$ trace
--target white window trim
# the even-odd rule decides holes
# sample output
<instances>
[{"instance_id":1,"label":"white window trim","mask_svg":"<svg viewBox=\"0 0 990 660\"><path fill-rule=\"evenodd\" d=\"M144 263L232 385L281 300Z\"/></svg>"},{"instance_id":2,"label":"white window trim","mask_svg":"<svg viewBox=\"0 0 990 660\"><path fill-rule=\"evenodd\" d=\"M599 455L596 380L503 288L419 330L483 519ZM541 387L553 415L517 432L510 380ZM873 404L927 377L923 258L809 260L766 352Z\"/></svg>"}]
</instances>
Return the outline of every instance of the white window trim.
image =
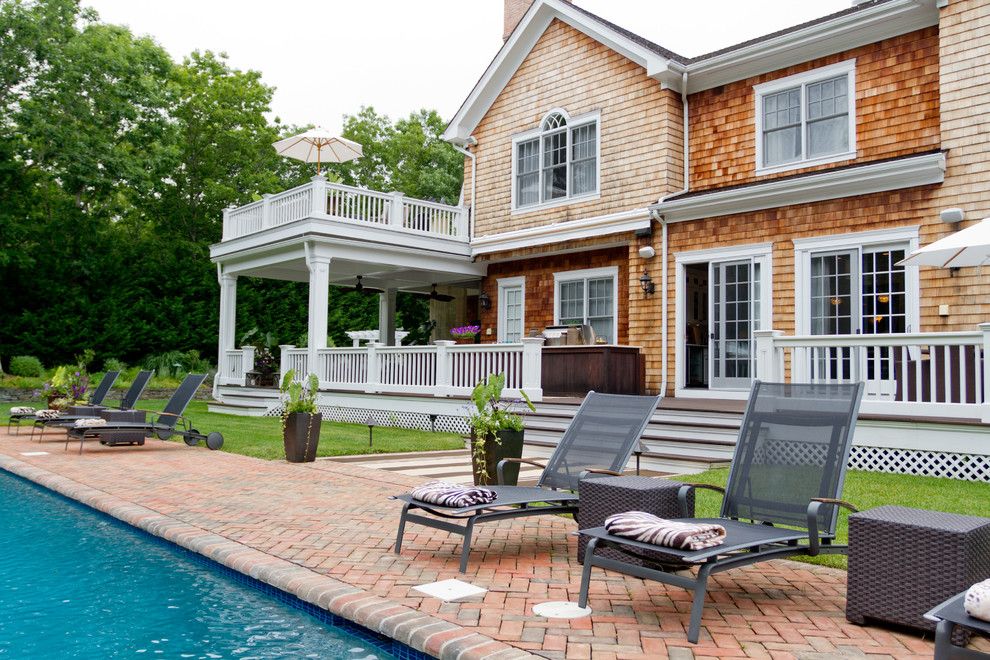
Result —
<instances>
[{"instance_id":1,"label":"white window trim","mask_svg":"<svg viewBox=\"0 0 990 660\"><path fill-rule=\"evenodd\" d=\"M714 389L690 389L685 386L687 374L684 368L685 344L684 334L680 330L685 324L685 312L686 308L685 287L686 280L685 265L715 261L730 261L751 258L764 258L766 268L761 268L761 328L770 330L773 324L773 267L772 242L760 243L691 251L679 252L674 255L675 269L675 398L702 398L747 399L749 392Z\"/></svg>"},{"instance_id":2,"label":"white window trim","mask_svg":"<svg viewBox=\"0 0 990 660\"><path fill-rule=\"evenodd\" d=\"M618 286L618 265L594 269L587 269L557 272L553 273L554 283L554 325L560 325L560 306L559 285L564 282L609 277L613 278L613 307L612 312L614 325L613 330L614 335L612 345L618 345L619 329L618 304L619 297ZM587 308L584 308L584 315L587 319ZM587 288L585 294L585 302L587 302Z\"/></svg>"},{"instance_id":3,"label":"white window trim","mask_svg":"<svg viewBox=\"0 0 990 660\"><path fill-rule=\"evenodd\" d=\"M497 297L498 301L497 318L497 343L505 343L506 328L505 307L505 298L503 294L505 289L517 287L521 287L521 321L522 325L521 336L525 338L525 294L525 276L514 277L497 279Z\"/></svg>"},{"instance_id":4,"label":"white window trim","mask_svg":"<svg viewBox=\"0 0 990 660\"><path fill-rule=\"evenodd\" d=\"M561 108L553 108L542 117L536 128L512 136L511 157L511 216L549 209L573 203L600 199L602 161L601 154L601 112L595 111L572 116ZM570 166L571 143L569 138L567 146L568 151L567 168L568 194L562 198L521 207L517 206L517 147L519 143L537 138L543 134L542 126L547 117L556 113L563 115L567 121L568 136L572 129L592 123L596 124L596 157L595 186L593 190L579 195L571 195ZM540 176L540 189L542 194L543 150L541 141L538 149L540 161L538 169Z\"/></svg>"},{"instance_id":5,"label":"white window trim","mask_svg":"<svg viewBox=\"0 0 990 660\"><path fill-rule=\"evenodd\" d=\"M754 86L755 122L755 145L756 149L755 174L760 175L777 173L857 158L856 138L856 81L855 58ZM802 154L806 148L806 121L807 105L805 95L806 84L837 76L844 73L848 76L848 102L849 142L848 149L843 152L811 159L804 159L783 164L763 167L763 96L798 86L801 86L801 134Z\"/></svg>"},{"instance_id":6,"label":"white window trim","mask_svg":"<svg viewBox=\"0 0 990 660\"><path fill-rule=\"evenodd\" d=\"M819 236L794 240L795 260L795 335L809 335L811 331L810 321L810 288L811 256L815 253L890 246L907 244L907 254L919 247L919 226L909 226L889 229L867 231L828 236ZM905 271L905 318L908 332L920 332L920 284L919 269L908 267Z\"/></svg>"}]
</instances>

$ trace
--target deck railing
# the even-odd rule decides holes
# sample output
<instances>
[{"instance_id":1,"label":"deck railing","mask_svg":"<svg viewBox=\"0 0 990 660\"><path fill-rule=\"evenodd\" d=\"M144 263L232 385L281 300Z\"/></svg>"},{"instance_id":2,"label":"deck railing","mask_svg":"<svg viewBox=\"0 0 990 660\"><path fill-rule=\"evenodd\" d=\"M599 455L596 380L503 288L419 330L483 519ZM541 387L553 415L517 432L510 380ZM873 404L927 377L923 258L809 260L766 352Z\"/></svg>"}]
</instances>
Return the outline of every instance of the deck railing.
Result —
<instances>
[{"instance_id":1,"label":"deck railing","mask_svg":"<svg viewBox=\"0 0 990 660\"><path fill-rule=\"evenodd\" d=\"M457 345L449 341L439 341L429 346L386 346L376 343L361 347L321 348L316 350L320 389L376 393L395 393L440 396L468 396L476 383L491 374L502 373L506 375L506 396L519 397L522 390L534 400L541 400L542 339L526 339L520 344L495 344ZM307 375L308 349L282 345L282 373L287 367L295 370L297 381Z\"/></svg>"},{"instance_id":2,"label":"deck railing","mask_svg":"<svg viewBox=\"0 0 990 660\"><path fill-rule=\"evenodd\" d=\"M255 346L245 346L240 349L225 350L221 358L218 367L217 379L221 385L247 385L247 373L253 370L255 357Z\"/></svg>"},{"instance_id":3,"label":"deck railing","mask_svg":"<svg viewBox=\"0 0 990 660\"><path fill-rule=\"evenodd\" d=\"M862 410L867 413L882 414L976 418L990 421L990 400L986 392L990 375L990 324L980 324L980 331L861 335L824 335L784 336L778 331L759 331L755 333L757 377L764 380L782 380L787 376L791 382L831 383L863 381L866 385Z\"/></svg>"},{"instance_id":4,"label":"deck railing","mask_svg":"<svg viewBox=\"0 0 990 660\"><path fill-rule=\"evenodd\" d=\"M323 177L315 177L309 183L277 194L265 194L261 200L240 207L224 209L222 241L230 240L310 217L377 226L394 230L467 242L468 238L467 208L404 197L402 193L385 193L329 182Z\"/></svg>"}]
</instances>

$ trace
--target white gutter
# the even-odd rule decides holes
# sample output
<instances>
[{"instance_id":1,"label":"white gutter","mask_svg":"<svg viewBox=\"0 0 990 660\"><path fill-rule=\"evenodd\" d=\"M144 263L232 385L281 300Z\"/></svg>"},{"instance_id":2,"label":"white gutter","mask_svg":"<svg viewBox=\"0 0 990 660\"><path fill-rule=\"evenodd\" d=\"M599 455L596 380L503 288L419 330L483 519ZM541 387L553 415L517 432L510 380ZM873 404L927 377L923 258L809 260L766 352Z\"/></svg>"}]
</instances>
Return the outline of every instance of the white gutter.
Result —
<instances>
[{"instance_id":1,"label":"white gutter","mask_svg":"<svg viewBox=\"0 0 990 660\"><path fill-rule=\"evenodd\" d=\"M469 240L474 238L475 223L476 195L476 155L467 149L452 142L450 143L455 149L466 156L471 159L471 203L469 217ZM469 136L464 143L468 145L477 145L477 140L473 136Z\"/></svg>"}]
</instances>

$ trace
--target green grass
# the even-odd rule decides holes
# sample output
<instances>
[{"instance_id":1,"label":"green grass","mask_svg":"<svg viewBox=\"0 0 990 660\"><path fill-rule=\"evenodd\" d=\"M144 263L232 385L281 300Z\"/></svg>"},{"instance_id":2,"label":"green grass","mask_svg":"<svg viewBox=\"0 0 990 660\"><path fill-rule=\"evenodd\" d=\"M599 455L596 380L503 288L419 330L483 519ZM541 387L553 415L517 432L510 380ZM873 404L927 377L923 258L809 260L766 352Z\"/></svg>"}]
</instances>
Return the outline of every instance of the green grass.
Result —
<instances>
[{"instance_id":1,"label":"green grass","mask_svg":"<svg viewBox=\"0 0 990 660\"><path fill-rule=\"evenodd\" d=\"M0 377L0 387L30 390L40 390L50 376L38 377L15 376L3 373ZM182 378L168 377L162 377L155 375L149 381L147 388L154 390L164 389L169 390L177 388L181 382ZM121 374L115 382L111 391L120 393L129 388L138 371L135 367ZM90 388L96 388L103 376L103 372L94 372L90 374Z\"/></svg>"},{"instance_id":2,"label":"green grass","mask_svg":"<svg viewBox=\"0 0 990 660\"><path fill-rule=\"evenodd\" d=\"M368 426L324 421L321 428L318 456L328 456L461 449L465 446L464 439L456 434L383 427L374 427L373 447L368 447ZM195 427L202 432L219 431L224 435L223 451L271 460L284 460L280 418L266 417L247 417L207 412L207 401L193 401L185 413ZM39 402L29 403L0 403L0 423L6 425L10 408L16 405L41 406ZM151 410L160 410L166 404L164 400L141 401L141 407Z\"/></svg>"},{"instance_id":3,"label":"green grass","mask_svg":"<svg viewBox=\"0 0 990 660\"><path fill-rule=\"evenodd\" d=\"M884 505L896 505L986 517L990 517L990 484L920 476L888 474L851 470L847 472L842 499L863 510ZM696 516L701 517L713 517L718 515L722 497L717 493L702 489L697 491ZM683 481L725 485L728 475L728 468L720 468L693 475L685 475ZM834 555L801 559L808 562L842 568L846 567L846 557ZM845 543L848 538L848 511L843 508L837 530L838 542Z\"/></svg>"}]
</instances>

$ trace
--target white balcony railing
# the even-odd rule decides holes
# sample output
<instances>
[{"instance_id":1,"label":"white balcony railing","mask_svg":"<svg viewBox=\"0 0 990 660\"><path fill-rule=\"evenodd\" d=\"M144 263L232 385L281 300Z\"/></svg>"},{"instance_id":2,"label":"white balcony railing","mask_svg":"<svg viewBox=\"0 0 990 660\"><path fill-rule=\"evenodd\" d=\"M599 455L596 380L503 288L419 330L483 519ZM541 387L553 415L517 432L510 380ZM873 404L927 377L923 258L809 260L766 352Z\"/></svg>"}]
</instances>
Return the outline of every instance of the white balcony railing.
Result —
<instances>
[{"instance_id":1,"label":"white balcony railing","mask_svg":"<svg viewBox=\"0 0 990 660\"><path fill-rule=\"evenodd\" d=\"M224 209L222 241L230 240L310 217L370 225L393 230L467 242L468 238L467 208L404 197L403 193L385 193L328 182L322 177L315 177L310 183L273 195L264 195L263 199L241 207Z\"/></svg>"},{"instance_id":2,"label":"white balcony railing","mask_svg":"<svg viewBox=\"0 0 990 660\"><path fill-rule=\"evenodd\" d=\"M251 346L245 346L240 349L233 349L224 351L219 363L217 377L220 385L247 385L247 373L253 370L255 357L255 348Z\"/></svg>"},{"instance_id":3,"label":"white balcony railing","mask_svg":"<svg viewBox=\"0 0 990 660\"><path fill-rule=\"evenodd\" d=\"M526 339L521 344L497 344L457 345L446 340L427 346L385 346L375 343L362 347L330 348L316 349L320 389L376 393L398 393L443 396L468 395L477 383L490 374L503 373L506 377L506 396L519 397L522 390L534 400L541 400L542 339ZM308 350L284 345L281 352L283 374L287 367L294 370L298 381L307 374Z\"/></svg>"},{"instance_id":4,"label":"white balcony railing","mask_svg":"<svg viewBox=\"0 0 990 660\"><path fill-rule=\"evenodd\" d=\"M978 418L990 422L990 407L986 391L990 374L990 324L982 324L977 332L912 333L908 334L783 336L779 331L759 331L755 333L757 378L770 381L784 380L787 374L791 382L831 383L861 381L866 384L862 412L881 414Z\"/></svg>"}]
</instances>

